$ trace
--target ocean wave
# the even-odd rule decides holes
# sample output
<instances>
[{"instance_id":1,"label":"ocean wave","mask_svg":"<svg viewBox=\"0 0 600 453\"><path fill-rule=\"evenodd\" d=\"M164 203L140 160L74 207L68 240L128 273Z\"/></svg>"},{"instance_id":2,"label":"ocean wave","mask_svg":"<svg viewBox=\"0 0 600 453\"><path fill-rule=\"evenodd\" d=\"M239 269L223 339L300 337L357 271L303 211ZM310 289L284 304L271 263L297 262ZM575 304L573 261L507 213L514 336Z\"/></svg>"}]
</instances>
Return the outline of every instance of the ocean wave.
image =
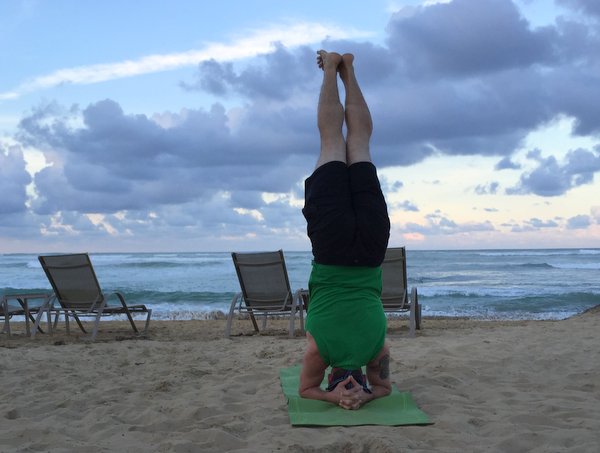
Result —
<instances>
[{"instance_id":1,"label":"ocean wave","mask_svg":"<svg viewBox=\"0 0 600 453\"><path fill-rule=\"evenodd\" d=\"M420 298L424 314L431 316L461 316L480 319L564 319L584 311L600 304L600 294L594 294L582 292L561 295L545 296L532 296L506 299L492 298L459 304L445 302L444 299L435 299Z\"/></svg>"},{"instance_id":2,"label":"ocean wave","mask_svg":"<svg viewBox=\"0 0 600 453\"><path fill-rule=\"evenodd\" d=\"M38 259L35 260L30 260L26 262L25 266L30 269L41 269L41 265Z\"/></svg>"},{"instance_id":3,"label":"ocean wave","mask_svg":"<svg viewBox=\"0 0 600 453\"><path fill-rule=\"evenodd\" d=\"M135 266L139 267L144 266L155 266L198 265L202 266L219 265L224 263L231 264L231 257L229 254L185 253L187 254L150 254L128 255L93 255L90 257L93 264L100 266L118 266L120 267Z\"/></svg>"},{"instance_id":4,"label":"ocean wave","mask_svg":"<svg viewBox=\"0 0 600 453\"><path fill-rule=\"evenodd\" d=\"M579 253L583 255L600 255L600 249L583 249L579 250Z\"/></svg>"},{"instance_id":5,"label":"ocean wave","mask_svg":"<svg viewBox=\"0 0 600 453\"><path fill-rule=\"evenodd\" d=\"M571 270L600 270L600 263L557 263L552 266L558 269Z\"/></svg>"},{"instance_id":6,"label":"ocean wave","mask_svg":"<svg viewBox=\"0 0 600 453\"><path fill-rule=\"evenodd\" d=\"M454 274L452 275L446 275L437 277L425 276L413 277L409 277L408 280L409 285L415 285L444 282L446 283L461 282L467 282L472 281L478 277L472 275L468 275Z\"/></svg>"},{"instance_id":7,"label":"ocean wave","mask_svg":"<svg viewBox=\"0 0 600 453\"><path fill-rule=\"evenodd\" d=\"M489 297L503 299L507 299L533 297L541 297L545 298L552 297L597 297L600 293L600 288L594 288L584 291L574 291L574 287L516 287L508 287L504 286L500 287L425 287L417 287L418 291L419 297L432 298L476 299Z\"/></svg>"},{"instance_id":8,"label":"ocean wave","mask_svg":"<svg viewBox=\"0 0 600 453\"><path fill-rule=\"evenodd\" d=\"M523 264L518 264L514 265L514 267L527 268L531 268L536 269L534 268L545 269L551 269L555 268L555 266L547 263L521 263ZM508 265L505 267L513 267L513 265Z\"/></svg>"},{"instance_id":9,"label":"ocean wave","mask_svg":"<svg viewBox=\"0 0 600 453\"><path fill-rule=\"evenodd\" d=\"M549 249L545 250L509 250L487 251L483 251L475 252L477 255L485 257L509 257L513 256L517 257L530 256L557 256L580 255L600 255L600 250L596 249Z\"/></svg>"}]
</instances>

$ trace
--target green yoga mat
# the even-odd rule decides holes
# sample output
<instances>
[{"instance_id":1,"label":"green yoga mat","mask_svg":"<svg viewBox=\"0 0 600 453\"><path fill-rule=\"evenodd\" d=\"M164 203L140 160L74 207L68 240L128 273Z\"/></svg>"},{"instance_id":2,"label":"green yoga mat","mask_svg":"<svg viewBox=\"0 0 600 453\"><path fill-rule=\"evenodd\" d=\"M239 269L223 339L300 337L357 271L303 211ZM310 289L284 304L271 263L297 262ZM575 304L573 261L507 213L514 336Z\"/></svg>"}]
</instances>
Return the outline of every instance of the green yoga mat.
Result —
<instances>
[{"instance_id":1,"label":"green yoga mat","mask_svg":"<svg viewBox=\"0 0 600 453\"><path fill-rule=\"evenodd\" d=\"M394 426L403 425L423 425L431 423L427 415L417 408L409 392L400 392L394 385L392 392L389 396L377 399L370 402L356 411L346 410L327 402L301 398L298 393L300 365L280 369L280 378L282 389L288 401L288 411L291 424L301 426L313 425L330 426L380 425Z\"/></svg>"}]
</instances>

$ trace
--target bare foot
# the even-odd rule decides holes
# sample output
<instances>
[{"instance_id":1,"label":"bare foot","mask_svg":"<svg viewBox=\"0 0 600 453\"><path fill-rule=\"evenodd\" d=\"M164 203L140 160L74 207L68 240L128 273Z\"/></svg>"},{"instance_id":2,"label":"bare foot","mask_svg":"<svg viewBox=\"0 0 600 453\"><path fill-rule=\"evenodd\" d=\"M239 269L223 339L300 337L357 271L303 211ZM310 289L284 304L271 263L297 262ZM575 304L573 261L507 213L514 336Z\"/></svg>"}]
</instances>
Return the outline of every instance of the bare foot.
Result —
<instances>
[{"instance_id":1,"label":"bare foot","mask_svg":"<svg viewBox=\"0 0 600 453\"><path fill-rule=\"evenodd\" d=\"M354 70L353 65L354 55L349 53L344 53L341 58L342 60L339 66L340 77L344 80L346 80L348 75Z\"/></svg>"},{"instance_id":2,"label":"bare foot","mask_svg":"<svg viewBox=\"0 0 600 453\"><path fill-rule=\"evenodd\" d=\"M322 70L331 69L337 70L338 67L342 61L342 56L338 53L332 52L328 52L324 50L320 50L316 53L318 54L317 59L317 64Z\"/></svg>"}]
</instances>

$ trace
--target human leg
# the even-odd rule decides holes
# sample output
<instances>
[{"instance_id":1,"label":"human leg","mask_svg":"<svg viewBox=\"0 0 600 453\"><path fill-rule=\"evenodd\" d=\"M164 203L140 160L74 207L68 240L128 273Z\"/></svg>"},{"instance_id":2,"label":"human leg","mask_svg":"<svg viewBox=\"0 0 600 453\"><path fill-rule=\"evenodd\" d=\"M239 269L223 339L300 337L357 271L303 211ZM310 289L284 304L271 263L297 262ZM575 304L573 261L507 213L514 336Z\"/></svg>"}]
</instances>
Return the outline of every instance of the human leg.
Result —
<instances>
[{"instance_id":1,"label":"human leg","mask_svg":"<svg viewBox=\"0 0 600 453\"><path fill-rule=\"evenodd\" d=\"M354 57L352 54L344 54L339 69L340 76L344 84L346 94L345 103L345 116L347 128L346 149L346 161L348 166L358 162L371 162L369 143L373 128L371 115L367 104L364 98L355 75L353 63Z\"/></svg>"},{"instance_id":2,"label":"human leg","mask_svg":"<svg viewBox=\"0 0 600 453\"><path fill-rule=\"evenodd\" d=\"M376 266L381 265L388 243L390 226L387 208L377 175L377 171L371 161L370 148L369 143L373 128L371 115L355 75L353 64L354 58L353 54L344 54L338 69L346 91L345 114L347 129L346 150L353 206L356 222L356 243L354 248L356 252L356 258L361 265Z\"/></svg>"},{"instance_id":3,"label":"human leg","mask_svg":"<svg viewBox=\"0 0 600 453\"><path fill-rule=\"evenodd\" d=\"M342 131L344 112L338 93L337 74L342 58L339 54L320 50L318 54L317 63L324 72L318 107L318 124L321 140L321 150L315 171L305 182L305 204L303 213L307 221L307 232L312 244L313 254L317 263L344 265L347 260L347 250L351 247L354 235L354 215L352 209L350 187L346 162L346 144Z\"/></svg>"},{"instance_id":4,"label":"human leg","mask_svg":"<svg viewBox=\"0 0 600 453\"><path fill-rule=\"evenodd\" d=\"M320 133L321 145L319 158L316 166L317 168L331 161L337 161L346 162L346 144L342 132L342 127L344 119L344 110L340 101L337 80L338 67L342 61L342 57L337 53L329 53L321 49L318 53L317 62L320 68L323 69L323 80L320 93L318 107L318 126Z\"/></svg>"}]
</instances>

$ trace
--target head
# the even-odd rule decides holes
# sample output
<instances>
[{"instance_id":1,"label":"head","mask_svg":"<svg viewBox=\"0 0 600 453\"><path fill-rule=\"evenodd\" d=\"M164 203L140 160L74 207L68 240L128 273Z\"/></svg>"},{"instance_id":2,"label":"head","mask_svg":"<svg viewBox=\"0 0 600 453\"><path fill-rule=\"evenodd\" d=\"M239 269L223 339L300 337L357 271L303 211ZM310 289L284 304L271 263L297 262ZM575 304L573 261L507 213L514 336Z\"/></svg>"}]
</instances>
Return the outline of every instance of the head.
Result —
<instances>
[{"instance_id":1,"label":"head","mask_svg":"<svg viewBox=\"0 0 600 453\"><path fill-rule=\"evenodd\" d=\"M328 384L327 391L331 391L335 389L338 384L345 380L349 377L352 376L357 383L363 387L366 392L370 393L370 390L368 389L366 376L363 374L362 369L358 368L358 369L349 370L333 367L328 377ZM352 388L353 384L349 382L346 386L347 390L348 389Z\"/></svg>"}]
</instances>

